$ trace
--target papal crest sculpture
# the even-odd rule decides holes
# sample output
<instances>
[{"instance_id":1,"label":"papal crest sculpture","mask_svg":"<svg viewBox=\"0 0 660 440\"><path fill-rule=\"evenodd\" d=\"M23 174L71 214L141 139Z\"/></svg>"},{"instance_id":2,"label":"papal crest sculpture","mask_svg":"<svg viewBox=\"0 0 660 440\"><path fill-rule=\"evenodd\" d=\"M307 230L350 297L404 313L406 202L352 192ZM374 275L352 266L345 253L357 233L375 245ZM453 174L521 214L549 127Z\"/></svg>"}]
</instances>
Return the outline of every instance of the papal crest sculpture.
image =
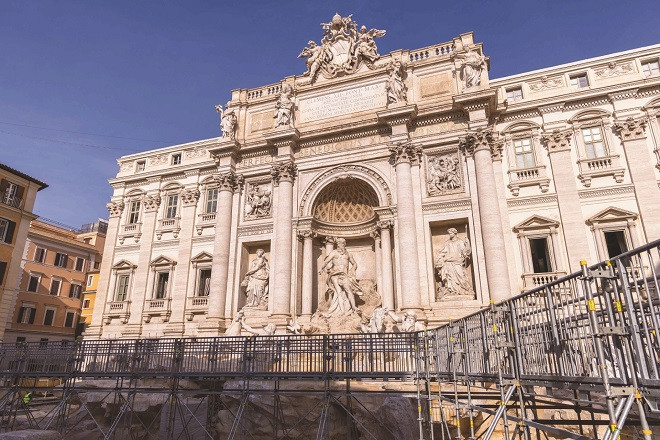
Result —
<instances>
[{"instance_id":1,"label":"papal crest sculpture","mask_svg":"<svg viewBox=\"0 0 660 440\"><path fill-rule=\"evenodd\" d=\"M317 45L314 41L309 41L307 46L298 57L306 57L307 70L302 76L309 76L312 84L317 78L319 73L328 78L336 77L355 72L363 63L373 70L375 60L380 59L374 39L382 37L386 34L385 30L372 29L368 31L364 25L358 30L357 23L352 20L352 14L345 18L336 13L330 23L320 23L324 30L324 35L321 41L321 45Z\"/></svg>"}]
</instances>

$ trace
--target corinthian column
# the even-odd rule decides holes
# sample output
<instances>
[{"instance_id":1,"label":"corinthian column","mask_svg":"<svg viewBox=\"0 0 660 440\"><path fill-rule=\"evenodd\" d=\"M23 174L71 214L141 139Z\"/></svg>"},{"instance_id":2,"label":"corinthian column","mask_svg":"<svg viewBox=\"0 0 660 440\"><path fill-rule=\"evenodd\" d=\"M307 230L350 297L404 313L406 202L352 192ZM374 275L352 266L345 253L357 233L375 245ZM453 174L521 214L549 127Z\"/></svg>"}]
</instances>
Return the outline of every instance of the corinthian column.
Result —
<instances>
[{"instance_id":1,"label":"corinthian column","mask_svg":"<svg viewBox=\"0 0 660 440\"><path fill-rule=\"evenodd\" d=\"M291 161L285 161L273 165L271 171L274 186L277 192L277 203L274 214L274 241L272 253L273 275L273 287L270 291L273 296L273 315L290 315L290 310L292 279L292 270L293 224L292 220L293 212L293 184L297 171L296 165Z\"/></svg>"},{"instance_id":2,"label":"corinthian column","mask_svg":"<svg viewBox=\"0 0 660 440\"><path fill-rule=\"evenodd\" d=\"M485 129L469 134L461 140L460 145L463 151L474 159L482 238L484 251L487 280L490 299L499 302L509 297L509 288L508 269L504 238L493 165L493 156L500 155L501 145L497 144L490 129Z\"/></svg>"},{"instance_id":3,"label":"corinthian column","mask_svg":"<svg viewBox=\"0 0 660 440\"><path fill-rule=\"evenodd\" d=\"M208 310L207 321L213 326L225 317L228 280L229 258L230 252L233 197L235 191L239 188L243 181L243 177L232 171L216 174L212 177L218 186L218 198L211 278L210 294L208 300Z\"/></svg>"},{"instance_id":4,"label":"corinthian column","mask_svg":"<svg viewBox=\"0 0 660 440\"><path fill-rule=\"evenodd\" d=\"M391 154L390 161L395 167L396 174L397 218L399 257L399 262L401 271L402 301L402 309L414 309L421 310L422 306L421 302L417 236L411 168L412 162L418 161L421 154L421 148L406 141L389 148Z\"/></svg>"},{"instance_id":5,"label":"corinthian column","mask_svg":"<svg viewBox=\"0 0 660 440\"><path fill-rule=\"evenodd\" d=\"M315 235L314 231L308 230L298 232L299 237L303 239L303 251L302 284L302 316L311 316L312 312L313 294L313 274L314 270L313 265L313 238Z\"/></svg>"},{"instance_id":6,"label":"corinthian column","mask_svg":"<svg viewBox=\"0 0 660 440\"><path fill-rule=\"evenodd\" d=\"M646 127L647 123L645 118L639 118L635 119L631 117L623 121L617 121L614 127L621 139L623 145L632 183L635 190L635 194L645 236L647 242L660 238L660 202L660 190L657 184L655 172L653 168L653 159L650 154L650 149L647 143Z\"/></svg>"}]
</instances>

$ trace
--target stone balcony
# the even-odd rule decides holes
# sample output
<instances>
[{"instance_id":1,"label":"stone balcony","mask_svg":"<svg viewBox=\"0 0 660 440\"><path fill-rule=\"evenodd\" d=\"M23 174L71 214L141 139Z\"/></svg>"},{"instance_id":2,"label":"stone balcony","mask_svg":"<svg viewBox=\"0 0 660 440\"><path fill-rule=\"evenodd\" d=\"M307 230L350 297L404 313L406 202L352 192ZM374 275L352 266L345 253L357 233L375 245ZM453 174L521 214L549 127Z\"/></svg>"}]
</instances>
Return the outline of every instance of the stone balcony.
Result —
<instances>
[{"instance_id":1,"label":"stone balcony","mask_svg":"<svg viewBox=\"0 0 660 440\"><path fill-rule=\"evenodd\" d=\"M198 235L201 235L204 228L214 227L216 222L216 213L214 212L212 213L204 213L198 214L196 225L196 230Z\"/></svg>"},{"instance_id":2,"label":"stone balcony","mask_svg":"<svg viewBox=\"0 0 660 440\"><path fill-rule=\"evenodd\" d=\"M120 319L123 325L128 322L128 318L130 314L130 301L111 301L106 304L106 309L104 315L104 320L106 324L110 324L113 319Z\"/></svg>"},{"instance_id":3,"label":"stone balcony","mask_svg":"<svg viewBox=\"0 0 660 440\"><path fill-rule=\"evenodd\" d=\"M521 187L530 186L538 186L543 193L548 192L550 179L546 176L545 169L545 165L521 169L513 169L508 172L510 182L508 186L514 196L518 196Z\"/></svg>"},{"instance_id":4,"label":"stone balcony","mask_svg":"<svg viewBox=\"0 0 660 440\"><path fill-rule=\"evenodd\" d=\"M153 317L160 317L163 322L167 322L171 314L170 304L171 300L170 298L160 298L156 299L146 299L143 314L143 319L145 323L149 323Z\"/></svg>"},{"instance_id":5,"label":"stone balcony","mask_svg":"<svg viewBox=\"0 0 660 440\"><path fill-rule=\"evenodd\" d=\"M163 233L169 232L173 233L174 238L177 238L180 231L180 217L175 217L173 218L163 218L158 220L158 226L156 230L156 237L159 241L162 237Z\"/></svg>"},{"instance_id":6,"label":"stone balcony","mask_svg":"<svg viewBox=\"0 0 660 440\"><path fill-rule=\"evenodd\" d=\"M194 315L199 315L206 314L208 310L208 296L200 296L196 297L191 297L187 298L186 305L186 318L189 322L193 320Z\"/></svg>"},{"instance_id":7,"label":"stone balcony","mask_svg":"<svg viewBox=\"0 0 660 440\"><path fill-rule=\"evenodd\" d=\"M599 177L612 176L617 183L621 183L626 170L619 165L619 155L610 155L596 158L578 160L580 172L578 177L585 187L590 187L592 178Z\"/></svg>"},{"instance_id":8,"label":"stone balcony","mask_svg":"<svg viewBox=\"0 0 660 440\"><path fill-rule=\"evenodd\" d=\"M126 238L134 238L136 244L140 240L141 234L141 229L142 223L133 223L131 224L125 224L120 227L119 238L120 243L123 244Z\"/></svg>"},{"instance_id":9,"label":"stone balcony","mask_svg":"<svg viewBox=\"0 0 660 440\"><path fill-rule=\"evenodd\" d=\"M560 271L555 272L538 273L524 274L522 275L523 281L523 290L529 290L557 280L558 279L566 275L566 272Z\"/></svg>"}]
</instances>

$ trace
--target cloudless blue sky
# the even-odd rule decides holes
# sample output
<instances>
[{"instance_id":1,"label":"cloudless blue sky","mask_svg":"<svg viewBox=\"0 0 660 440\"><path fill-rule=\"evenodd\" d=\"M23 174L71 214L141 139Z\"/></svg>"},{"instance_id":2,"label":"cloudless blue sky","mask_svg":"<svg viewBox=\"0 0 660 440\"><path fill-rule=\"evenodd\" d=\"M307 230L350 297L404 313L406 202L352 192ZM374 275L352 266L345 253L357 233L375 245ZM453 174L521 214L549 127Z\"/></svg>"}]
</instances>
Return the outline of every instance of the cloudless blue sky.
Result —
<instances>
[{"instance_id":1,"label":"cloudless blue sky","mask_svg":"<svg viewBox=\"0 0 660 440\"><path fill-rule=\"evenodd\" d=\"M258 87L304 71L304 62L296 57L309 40L319 41L322 33L319 23L329 21L334 13L351 14L358 24L387 30L387 35L377 41L381 54L397 49L413 49L448 41L464 32L475 31L475 40L484 43L485 53L491 57L491 79L660 42L660 1L563 0L545 1L465 1L262 1L38 0L0 0L0 161L47 182L51 186L38 194L35 213L74 226L107 216L106 206L112 191L107 181L119 171L115 160L122 155L220 135L214 105L228 101L231 89Z\"/></svg>"}]
</instances>

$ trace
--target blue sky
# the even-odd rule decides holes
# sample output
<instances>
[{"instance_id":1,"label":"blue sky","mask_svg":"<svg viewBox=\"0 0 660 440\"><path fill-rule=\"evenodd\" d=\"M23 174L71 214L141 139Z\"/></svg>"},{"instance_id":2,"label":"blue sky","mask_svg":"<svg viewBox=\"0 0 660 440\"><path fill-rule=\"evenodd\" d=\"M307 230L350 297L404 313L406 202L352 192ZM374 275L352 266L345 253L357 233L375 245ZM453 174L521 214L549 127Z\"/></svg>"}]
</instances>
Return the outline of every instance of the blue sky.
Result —
<instances>
[{"instance_id":1,"label":"blue sky","mask_svg":"<svg viewBox=\"0 0 660 440\"><path fill-rule=\"evenodd\" d=\"M472 30L491 58L491 78L503 76L653 44L660 43L660 1L504 1L282 1L248 1L52 0L0 0L0 161L47 182L51 186L39 193L35 209L37 214L75 226L107 216L106 206L112 191L106 181L117 173L116 159L121 155L220 135L214 105L228 101L231 89L258 87L304 71L304 62L296 57L309 40L319 41L321 34L319 23L329 21L334 13L351 14L359 24L388 30L386 36L377 41L381 54L397 49L412 49L450 40L455 36Z\"/></svg>"}]
</instances>

